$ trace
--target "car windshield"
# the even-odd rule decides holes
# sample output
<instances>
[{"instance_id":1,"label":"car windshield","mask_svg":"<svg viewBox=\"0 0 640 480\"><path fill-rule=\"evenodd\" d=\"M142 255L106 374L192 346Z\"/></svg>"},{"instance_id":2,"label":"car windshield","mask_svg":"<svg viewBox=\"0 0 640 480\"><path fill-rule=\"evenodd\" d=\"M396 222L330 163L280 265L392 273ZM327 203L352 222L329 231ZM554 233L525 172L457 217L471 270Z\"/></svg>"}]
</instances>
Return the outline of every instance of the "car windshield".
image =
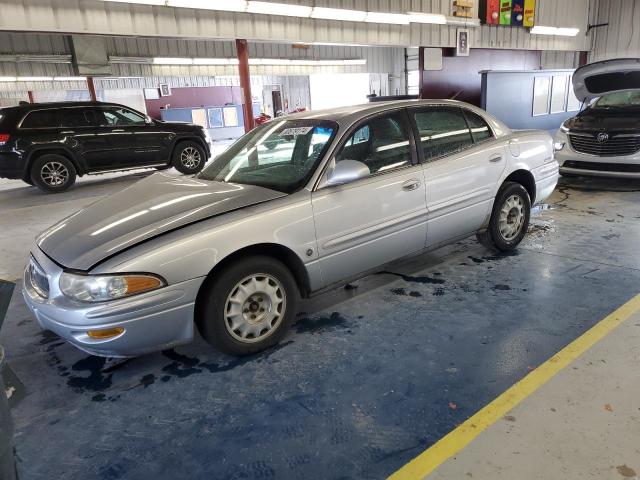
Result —
<instances>
[{"instance_id":1,"label":"car windshield","mask_svg":"<svg viewBox=\"0 0 640 480\"><path fill-rule=\"evenodd\" d=\"M599 98L594 105L595 108L627 107L633 107L640 108L640 90L634 90L632 91L616 92L605 95Z\"/></svg>"},{"instance_id":2,"label":"car windshield","mask_svg":"<svg viewBox=\"0 0 640 480\"><path fill-rule=\"evenodd\" d=\"M218 157L197 176L201 179L231 183L255 185L287 193L291 193L300 188L307 182L336 132L338 127L334 122L309 120L281 120L267 123L256 128L242 137Z\"/></svg>"}]
</instances>

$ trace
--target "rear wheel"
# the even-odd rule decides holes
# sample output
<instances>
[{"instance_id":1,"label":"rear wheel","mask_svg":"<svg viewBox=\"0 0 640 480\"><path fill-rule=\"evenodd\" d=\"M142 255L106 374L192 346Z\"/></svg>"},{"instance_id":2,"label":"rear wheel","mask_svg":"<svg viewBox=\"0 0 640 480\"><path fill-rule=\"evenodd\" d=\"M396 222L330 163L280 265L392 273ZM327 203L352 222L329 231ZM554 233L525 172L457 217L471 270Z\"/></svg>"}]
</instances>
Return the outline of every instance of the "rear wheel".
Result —
<instances>
[{"instance_id":1,"label":"rear wheel","mask_svg":"<svg viewBox=\"0 0 640 480\"><path fill-rule=\"evenodd\" d=\"M527 231L530 218L531 202L527 191L520 183L506 182L498 192L489 225L486 231L476 234L479 242L489 248L501 251L509 251L515 248L523 239Z\"/></svg>"},{"instance_id":2,"label":"rear wheel","mask_svg":"<svg viewBox=\"0 0 640 480\"><path fill-rule=\"evenodd\" d=\"M174 151L172 159L172 165L180 172L188 175L200 172L204 167L206 160L205 150L197 143L192 141L184 141L177 145Z\"/></svg>"},{"instance_id":3,"label":"rear wheel","mask_svg":"<svg viewBox=\"0 0 640 480\"><path fill-rule=\"evenodd\" d=\"M199 312L198 326L201 334L213 346L229 354L244 355L256 353L278 343L284 336L295 318L298 302L298 290L294 277L285 265L275 259L265 256L254 256L239 261L227 267L204 285L202 307Z\"/></svg>"},{"instance_id":4,"label":"rear wheel","mask_svg":"<svg viewBox=\"0 0 640 480\"><path fill-rule=\"evenodd\" d=\"M49 193L56 193L64 191L71 187L75 182L77 174L76 170L72 162L67 158L61 155L55 154L46 154L37 158L33 163L31 169L31 180L33 184L43 191Z\"/></svg>"}]
</instances>

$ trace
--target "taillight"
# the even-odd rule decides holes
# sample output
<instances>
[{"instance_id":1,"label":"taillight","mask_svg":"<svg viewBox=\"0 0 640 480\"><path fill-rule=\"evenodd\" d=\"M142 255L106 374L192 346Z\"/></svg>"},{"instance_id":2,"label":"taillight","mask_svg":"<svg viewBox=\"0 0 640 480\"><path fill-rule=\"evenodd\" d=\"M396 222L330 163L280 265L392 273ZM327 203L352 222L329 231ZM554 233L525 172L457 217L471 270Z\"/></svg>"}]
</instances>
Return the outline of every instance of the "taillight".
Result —
<instances>
[{"instance_id":1,"label":"taillight","mask_svg":"<svg viewBox=\"0 0 640 480\"><path fill-rule=\"evenodd\" d=\"M5 144L9 141L11 135L7 134L0 133L0 145L4 145Z\"/></svg>"}]
</instances>

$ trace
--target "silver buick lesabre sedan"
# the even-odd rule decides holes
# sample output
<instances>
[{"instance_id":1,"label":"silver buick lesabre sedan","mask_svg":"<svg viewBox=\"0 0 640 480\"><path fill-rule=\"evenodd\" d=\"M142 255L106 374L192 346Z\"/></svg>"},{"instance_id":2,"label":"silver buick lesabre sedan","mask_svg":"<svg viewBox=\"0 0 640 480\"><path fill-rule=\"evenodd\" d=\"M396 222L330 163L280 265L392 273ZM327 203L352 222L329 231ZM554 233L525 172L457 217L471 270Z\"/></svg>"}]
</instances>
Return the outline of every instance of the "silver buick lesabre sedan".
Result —
<instances>
[{"instance_id":1,"label":"silver buick lesabre sedan","mask_svg":"<svg viewBox=\"0 0 640 480\"><path fill-rule=\"evenodd\" d=\"M559 174L551 137L544 131L513 132L484 111L458 101L433 101L384 102L298 114L266 123L239 139L199 174L190 178L157 173L62 220L38 237L25 272L23 295L43 328L52 331L90 354L119 357L134 356L192 341L195 327L213 346L232 354L252 354L278 342L294 320L299 299L366 274L393 260L440 246L475 233L484 245L505 252L517 246L527 231L531 206L546 199L555 188Z\"/></svg>"}]
</instances>

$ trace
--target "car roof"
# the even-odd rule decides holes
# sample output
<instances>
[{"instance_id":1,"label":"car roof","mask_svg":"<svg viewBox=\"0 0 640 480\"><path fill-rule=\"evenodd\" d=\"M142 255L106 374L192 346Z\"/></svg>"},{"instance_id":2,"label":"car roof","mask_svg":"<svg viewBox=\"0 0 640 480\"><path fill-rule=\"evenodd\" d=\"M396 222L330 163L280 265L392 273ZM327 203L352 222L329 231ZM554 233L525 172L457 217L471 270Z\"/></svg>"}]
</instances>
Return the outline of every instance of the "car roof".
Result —
<instances>
[{"instance_id":1,"label":"car roof","mask_svg":"<svg viewBox=\"0 0 640 480\"><path fill-rule=\"evenodd\" d=\"M24 112L46 108L52 108L79 107L87 106L87 107L120 105L109 102L102 102L82 101L70 102L53 102L31 103L23 103L17 106L7 107L9 109L13 109L20 110Z\"/></svg>"},{"instance_id":2,"label":"car roof","mask_svg":"<svg viewBox=\"0 0 640 480\"><path fill-rule=\"evenodd\" d=\"M462 106L471 107L471 105L459 101L443 99L412 99L408 100L395 100L374 102L350 106L346 106L314 111L314 110L288 115L284 118L288 120L332 120L340 123L354 121L366 116L391 109L407 107L418 107L424 105L440 105L444 104L456 106Z\"/></svg>"}]
</instances>

